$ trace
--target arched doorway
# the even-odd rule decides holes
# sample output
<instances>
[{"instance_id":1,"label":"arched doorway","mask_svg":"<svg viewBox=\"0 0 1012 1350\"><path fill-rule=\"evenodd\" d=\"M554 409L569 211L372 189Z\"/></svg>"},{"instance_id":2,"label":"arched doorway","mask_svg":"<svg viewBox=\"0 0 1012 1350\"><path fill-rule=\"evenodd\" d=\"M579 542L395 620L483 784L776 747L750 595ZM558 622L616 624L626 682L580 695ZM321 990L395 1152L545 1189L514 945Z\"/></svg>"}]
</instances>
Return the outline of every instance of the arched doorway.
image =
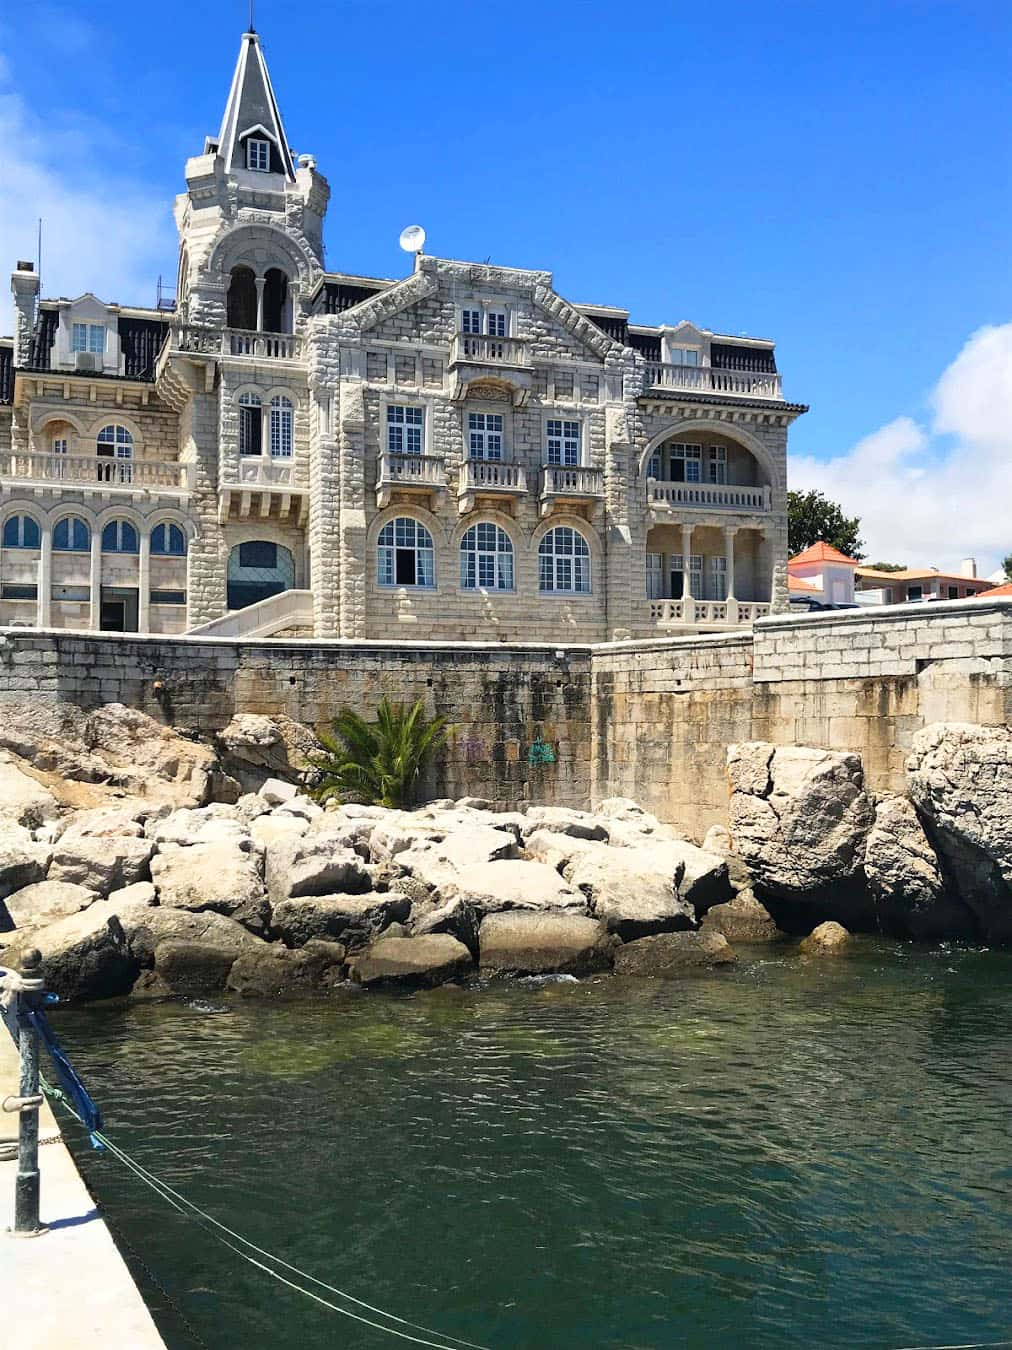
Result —
<instances>
[{"instance_id":1,"label":"arched doorway","mask_svg":"<svg viewBox=\"0 0 1012 1350\"><path fill-rule=\"evenodd\" d=\"M242 609L295 586L295 566L293 554L286 548L271 541L253 540L235 545L230 552L227 571L227 608L231 610Z\"/></svg>"},{"instance_id":2,"label":"arched doorway","mask_svg":"<svg viewBox=\"0 0 1012 1350\"><path fill-rule=\"evenodd\" d=\"M253 270L245 266L238 266L232 269L227 297L227 327L249 330L257 330L257 296L256 279Z\"/></svg>"}]
</instances>

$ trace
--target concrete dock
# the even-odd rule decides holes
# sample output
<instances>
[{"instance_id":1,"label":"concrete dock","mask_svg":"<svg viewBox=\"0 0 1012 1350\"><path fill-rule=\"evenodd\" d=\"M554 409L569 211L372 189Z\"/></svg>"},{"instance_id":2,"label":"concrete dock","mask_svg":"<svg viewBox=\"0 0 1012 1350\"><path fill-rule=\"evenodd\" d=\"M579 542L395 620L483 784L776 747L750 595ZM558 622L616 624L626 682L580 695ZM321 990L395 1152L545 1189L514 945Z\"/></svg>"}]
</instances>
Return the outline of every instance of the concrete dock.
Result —
<instances>
[{"instance_id":1,"label":"concrete dock","mask_svg":"<svg viewBox=\"0 0 1012 1350\"><path fill-rule=\"evenodd\" d=\"M64 1143L47 1102L40 1112L41 1219L49 1231L30 1239L10 1236L17 1161L0 1161L0 1319L6 1331L2 1342L30 1344L34 1350L95 1350L95 1346L119 1350L165 1350L164 1343L139 1292ZM7 1030L0 1023L0 1099L18 1092L18 1055ZM17 1135L17 1115L0 1114L0 1139Z\"/></svg>"}]
</instances>

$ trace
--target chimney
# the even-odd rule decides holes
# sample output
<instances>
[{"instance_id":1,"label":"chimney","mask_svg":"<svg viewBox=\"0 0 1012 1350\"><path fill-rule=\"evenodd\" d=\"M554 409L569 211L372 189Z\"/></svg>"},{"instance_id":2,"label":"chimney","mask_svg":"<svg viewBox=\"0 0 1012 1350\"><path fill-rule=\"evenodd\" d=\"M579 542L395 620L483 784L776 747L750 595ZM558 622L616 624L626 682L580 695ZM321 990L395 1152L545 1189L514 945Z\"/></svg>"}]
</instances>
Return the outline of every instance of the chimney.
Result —
<instances>
[{"instance_id":1,"label":"chimney","mask_svg":"<svg viewBox=\"0 0 1012 1350\"><path fill-rule=\"evenodd\" d=\"M973 579L977 579L977 567L976 560L971 557L963 560L960 569L960 575L966 578Z\"/></svg>"},{"instance_id":2,"label":"chimney","mask_svg":"<svg viewBox=\"0 0 1012 1350\"><path fill-rule=\"evenodd\" d=\"M40 278L32 262L19 260L11 278L11 287L15 303L15 361L19 366L28 364L32 338L35 329L37 306L40 288Z\"/></svg>"}]
</instances>

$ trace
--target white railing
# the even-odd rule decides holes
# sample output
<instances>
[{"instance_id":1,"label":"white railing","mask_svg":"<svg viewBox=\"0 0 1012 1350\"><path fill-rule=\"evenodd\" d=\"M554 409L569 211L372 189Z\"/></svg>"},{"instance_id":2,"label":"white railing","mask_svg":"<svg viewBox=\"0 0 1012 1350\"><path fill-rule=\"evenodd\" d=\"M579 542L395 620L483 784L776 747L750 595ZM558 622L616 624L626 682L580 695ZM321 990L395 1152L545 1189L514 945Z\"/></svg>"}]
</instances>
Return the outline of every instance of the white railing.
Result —
<instances>
[{"instance_id":1,"label":"white railing","mask_svg":"<svg viewBox=\"0 0 1012 1350\"><path fill-rule=\"evenodd\" d=\"M157 488L189 491L191 486L190 476L193 466L173 462L85 455L56 454L48 452L0 452L0 477L32 482L61 483L78 486L106 488Z\"/></svg>"},{"instance_id":2,"label":"white railing","mask_svg":"<svg viewBox=\"0 0 1012 1350\"><path fill-rule=\"evenodd\" d=\"M274 459L264 456L240 457L239 464L237 486L252 485L291 488L295 485L295 473L294 464L291 459L282 460ZM233 485L223 481L222 486Z\"/></svg>"},{"instance_id":3,"label":"white railing","mask_svg":"<svg viewBox=\"0 0 1012 1350\"><path fill-rule=\"evenodd\" d=\"M748 487L731 485L712 485L648 479L648 501L650 505L723 511L767 512L772 509L771 490L769 486Z\"/></svg>"},{"instance_id":4,"label":"white railing","mask_svg":"<svg viewBox=\"0 0 1012 1350\"><path fill-rule=\"evenodd\" d=\"M314 623L312 591L292 589L278 593L250 606L227 613L221 617L189 630L187 635L226 638L242 638L268 635L289 627L312 628Z\"/></svg>"},{"instance_id":5,"label":"white railing","mask_svg":"<svg viewBox=\"0 0 1012 1350\"><path fill-rule=\"evenodd\" d=\"M222 339L222 354L257 359L284 360L297 360L301 354L301 339L295 335L258 332L247 330L224 329Z\"/></svg>"},{"instance_id":6,"label":"white railing","mask_svg":"<svg viewBox=\"0 0 1012 1350\"><path fill-rule=\"evenodd\" d=\"M529 362L527 341L523 339L466 334L458 334L454 337L451 353L451 364L462 361L513 366L526 366Z\"/></svg>"},{"instance_id":7,"label":"white railing","mask_svg":"<svg viewBox=\"0 0 1012 1350\"><path fill-rule=\"evenodd\" d=\"M460 491L527 492L525 472L521 466L511 463L471 459L463 461L461 473Z\"/></svg>"},{"instance_id":8,"label":"white railing","mask_svg":"<svg viewBox=\"0 0 1012 1350\"><path fill-rule=\"evenodd\" d=\"M236 329L222 329L203 325L173 324L171 330L171 348L179 352L206 355L222 355L255 359L284 360L297 360L301 355L301 340L297 335L268 333Z\"/></svg>"},{"instance_id":9,"label":"white railing","mask_svg":"<svg viewBox=\"0 0 1012 1350\"><path fill-rule=\"evenodd\" d=\"M442 458L436 456L383 452L380 457L378 486L389 485L430 487L435 488L444 487L446 483L445 464Z\"/></svg>"},{"instance_id":10,"label":"white railing","mask_svg":"<svg viewBox=\"0 0 1012 1350\"><path fill-rule=\"evenodd\" d=\"M720 393L736 396L779 400L783 398L780 374L773 372L754 372L727 370L709 367L661 363L647 363L647 386Z\"/></svg>"},{"instance_id":11,"label":"white railing","mask_svg":"<svg viewBox=\"0 0 1012 1350\"><path fill-rule=\"evenodd\" d=\"M576 466L545 465L543 468L542 497L563 496L573 496L589 498L600 498L603 494L603 471L599 468Z\"/></svg>"},{"instance_id":12,"label":"white railing","mask_svg":"<svg viewBox=\"0 0 1012 1350\"><path fill-rule=\"evenodd\" d=\"M662 626L723 626L736 628L747 626L770 612L771 605L735 600L719 601L660 599L650 601L650 618Z\"/></svg>"}]
</instances>

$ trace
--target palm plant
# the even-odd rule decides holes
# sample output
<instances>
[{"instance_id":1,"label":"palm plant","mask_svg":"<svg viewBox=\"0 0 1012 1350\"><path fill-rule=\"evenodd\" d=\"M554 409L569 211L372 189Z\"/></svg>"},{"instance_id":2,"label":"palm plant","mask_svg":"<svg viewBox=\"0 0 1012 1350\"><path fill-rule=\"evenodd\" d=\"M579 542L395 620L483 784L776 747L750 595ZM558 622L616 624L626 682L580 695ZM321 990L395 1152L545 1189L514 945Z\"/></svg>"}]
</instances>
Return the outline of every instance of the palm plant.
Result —
<instances>
[{"instance_id":1,"label":"palm plant","mask_svg":"<svg viewBox=\"0 0 1012 1350\"><path fill-rule=\"evenodd\" d=\"M311 795L319 802L334 798L394 808L407 804L422 770L432 754L445 743L448 727L444 717L426 718L422 698L411 706L391 705L385 696L378 705L376 722L368 722L350 708L344 708L332 719L331 728L318 734L325 751L309 758L319 777Z\"/></svg>"}]
</instances>

